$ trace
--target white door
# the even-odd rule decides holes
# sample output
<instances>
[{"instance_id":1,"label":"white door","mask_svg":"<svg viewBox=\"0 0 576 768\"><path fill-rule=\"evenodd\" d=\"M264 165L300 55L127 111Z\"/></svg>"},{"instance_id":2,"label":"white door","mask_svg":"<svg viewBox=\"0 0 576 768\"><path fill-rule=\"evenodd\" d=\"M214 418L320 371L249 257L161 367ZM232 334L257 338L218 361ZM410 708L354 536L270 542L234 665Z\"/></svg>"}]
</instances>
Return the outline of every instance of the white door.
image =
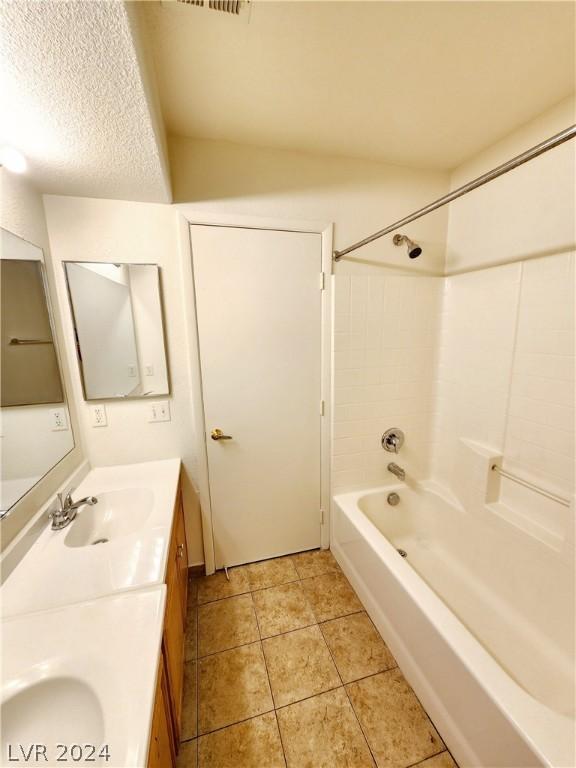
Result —
<instances>
[{"instance_id":1,"label":"white door","mask_svg":"<svg viewBox=\"0 0 576 768\"><path fill-rule=\"evenodd\" d=\"M215 555L216 568L245 563L320 546L321 352L321 238L320 234L241 228L191 225L191 235ZM211 439L212 431L219 430L231 439Z\"/></svg>"}]
</instances>

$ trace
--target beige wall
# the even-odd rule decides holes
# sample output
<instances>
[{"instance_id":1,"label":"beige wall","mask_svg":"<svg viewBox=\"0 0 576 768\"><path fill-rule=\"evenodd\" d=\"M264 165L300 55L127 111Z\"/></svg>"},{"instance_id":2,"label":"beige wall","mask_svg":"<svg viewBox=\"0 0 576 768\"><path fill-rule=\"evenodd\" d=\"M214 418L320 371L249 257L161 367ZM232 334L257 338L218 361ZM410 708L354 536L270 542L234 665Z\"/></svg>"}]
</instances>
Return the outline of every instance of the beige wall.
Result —
<instances>
[{"instance_id":1,"label":"beige wall","mask_svg":"<svg viewBox=\"0 0 576 768\"><path fill-rule=\"evenodd\" d=\"M450 204L446 264L448 273L471 268L541 255L571 251L576 247L576 144L573 139ZM574 99L563 102L454 170L451 177L451 188L455 188L517 155L575 123L576 119Z\"/></svg>"},{"instance_id":2,"label":"beige wall","mask_svg":"<svg viewBox=\"0 0 576 768\"><path fill-rule=\"evenodd\" d=\"M170 143L171 168L175 202L191 204L183 208L197 213L230 214L334 223L334 248L341 249L403 217L447 192L449 176L438 172L421 172L381 163L260 148L216 141L203 141L171 136ZM391 234L363 248L338 264L335 273L357 272L387 266L425 273L442 274L444 267L444 248L446 233L447 208L409 225L405 231L423 246L425 256L413 261L408 259L405 249L393 246Z\"/></svg>"},{"instance_id":3,"label":"beige wall","mask_svg":"<svg viewBox=\"0 0 576 768\"><path fill-rule=\"evenodd\" d=\"M46 262L49 288L54 315L56 335L61 352L64 348L61 315L57 305L54 280L51 267L52 263L42 197L25 179L10 173L4 169L0 169L1 198L0 203L0 226L41 248ZM2 547L6 546L39 509L79 465L83 459L81 438L70 375L70 370L64 355L61 354L62 372L68 399L69 411L74 434L75 448L53 469L19 502L14 506L10 514L1 524Z\"/></svg>"},{"instance_id":4,"label":"beige wall","mask_svg":"<svg viewBox=\"0 0 576 768\"><path fill-rule=\"evenodd\" d=\"M44 196L57 293L62 310L66 341L66 353L72 369L73 389L79 408L80 419L88 458L92 464L98 466L137 462L172 457L181 457L184 465L183 482L190 564L203 562L203 554L199 508L193 485L195 473L194 437L188 364L188 347L185 335L183 300L176 210L167 205L53 196ZM160 266L166 328L167 350L171 384L170 404L172 421L155 423L148 422L149 399L106 401L108 427L91 427L89 405L84 401L73 339L73 326L68 304L62 261L76 259L122 263L154 263Z\"/></svg>"}]
</instances>

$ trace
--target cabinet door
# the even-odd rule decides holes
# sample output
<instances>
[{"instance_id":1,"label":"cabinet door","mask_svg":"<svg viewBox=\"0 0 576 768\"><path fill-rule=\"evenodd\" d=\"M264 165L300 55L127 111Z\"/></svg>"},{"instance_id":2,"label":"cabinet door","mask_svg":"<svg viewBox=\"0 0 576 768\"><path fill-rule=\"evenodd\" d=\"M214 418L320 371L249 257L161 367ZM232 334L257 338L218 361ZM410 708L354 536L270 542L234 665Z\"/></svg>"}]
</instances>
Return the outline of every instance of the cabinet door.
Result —
<instances>
[{"instance_id":1,"label":"cabinet door","mask_svg":"<svg viewBox=\"0 0 576 768\"><path fill-rule=\"evenodd\" d=\"M168 677L174 739L177 745L180 741L184 662L184 629L180 603L179 604L177 592L173 592L172 599L168 601L165 620L164 637L164 648Z\"/></svg>"},{"instance_id":2,"label":"cabinet door","mask_svg":"<svg viewBox=\"0 0 576 768\"><path fill-rule=\"evenodd\" d=\"M167 586L167 598L164 628L164 650L166 662L175 743L179 744L180 737L183 687L185 630L185 615L183 611L183 603L186 599L186 592L187 582L183 584L182 574L186 566L181 566L187 560L184 521L179 494L175 509L175 513L168 559L166 580Z\"/></svg>"},{"instance_id":3,"label":"cabinet door","mask_svg":"<svg viewBox=\"0 0 576 768\"><path fill-rule=\"evenodd\" d=\"M160 660L153 714L147 768L174 768L174 756L167 685L164 670L164 660L162 655Z\"/></svg>"},{"instance_id":4,"label":"cabinet door","mask_svg":"<svg viewBox=\"0 0 576 768\"><path fill-rule=\"evenodd\" d=\"M188 583L188 555L187 548L185 524L181 492L177 498L175 527L177 547L176 552L179 579L180 597L184 622L184 627L186 627L187 597Z\"/></svg>"}]
</instances>

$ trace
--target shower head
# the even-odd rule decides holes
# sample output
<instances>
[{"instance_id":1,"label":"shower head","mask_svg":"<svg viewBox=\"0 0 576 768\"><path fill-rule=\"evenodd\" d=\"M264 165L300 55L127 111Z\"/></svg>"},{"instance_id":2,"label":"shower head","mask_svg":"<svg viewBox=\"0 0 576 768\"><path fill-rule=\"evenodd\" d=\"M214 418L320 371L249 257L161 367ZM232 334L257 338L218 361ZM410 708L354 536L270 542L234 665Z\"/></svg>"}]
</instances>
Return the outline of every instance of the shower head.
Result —
<instances>
[{"instance_id":1,"label":"shower head","mask_svg":"<svg viewBox=\"0 0 576 768\"><path fill-rule=\"evenodd\" d=\"M422 251L421 247L405 235L395 234L393 240L394 245L398 246L404 244L406 244L408 252L409 258L414 259L421 255Z\"/></svg>"}]
</instances>

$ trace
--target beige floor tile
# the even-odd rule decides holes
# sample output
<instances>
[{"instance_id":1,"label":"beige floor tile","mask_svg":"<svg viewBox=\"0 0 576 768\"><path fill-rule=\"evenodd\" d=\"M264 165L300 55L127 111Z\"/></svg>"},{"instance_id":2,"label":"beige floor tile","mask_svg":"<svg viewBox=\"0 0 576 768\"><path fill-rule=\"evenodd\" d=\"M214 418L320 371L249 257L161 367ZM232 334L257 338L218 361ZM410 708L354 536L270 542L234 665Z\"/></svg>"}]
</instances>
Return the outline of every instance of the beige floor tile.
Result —
<instances>
[{"instance_id":1,"label":"beige floor tile","mask_svg":"<svg viewBox=\"0 0 576 768\"><path fill-rule=\"evenodd\" d=\"M314 624L315 618L299 582L294 582L258 591L252 594L261 636L265 638Z\"/></svg>"},{"instance_id":2,"label":"beige floor tile","mask_svg":"<svg viewBox=\"0 0 576 768\"><path fill-rule=\"evenodd\" d=\"M182 716L181 739L182 741L193 738L197 735L197 669L195 661L190 661L184 664L183 698L182 707Z\"/></svg>"},{"instance_id":3,"label":"beige floor tile","mask_svg":"<svg viewBox=\"0 0 576 768\"><path fill-rule=\"evenodd\" d=\"M245 594L198 606L198 651L200 657L257 641L260 639L251 594Z\"/></svg>"},{"instance_id":4,"label":"beige floor tile","mask_svg":"<svg viewBox=\"0 0 576 768\"><path fill-rule=\"evenodd\" d=\"M203 736L199 740L199 764L204 768L285 768L282 746L275 714L271 712Z\"/></svg>"},{"instance_id":5,"label":"beige floor tile","mask_svg":"<svg viewBox=\"0 0 576 768\"><path fill-rule=\"evenodd\" d=\"M185 637L185 661L188 661L196 659L198 654L198 643L197 622L198 610L196 606L188 607L186 620Z\"/></svg>"},{"instance_id":6,"label":"beige floor tile","mask_svg":"<svg viewBox=\"0 0 576 768\"><path fill-rule=\"evenodd\" d=\"M341 683L327 646L317 625L263 640L263 645L275 706L280 707L339 686Z\"/></svg>"},{"instance_id":7,"label":"beige floor tile","mask_svg":"<svg viewBox=\"0 0 576 768\"><path fill-rule=\"evenodd\" d=\"M448 751L444 751L437 755L417 764L414 768L458 768L458 766Z\"/></svg>"},{"instance_id":8,"label":"beige floor tile","mask_svg":"<svg viewBox=\"0 0 576 768\"><path fill-rule=\"evenodd\" d=\"M340 688L299 702L277 711L277 715L288 768L373 768L374 764L368 747L343 688Z\"/></svg>"},{"instance_id":9,"label":"beige floor tile","mask_svg":"<svg viewBox=\"0 0 576 768\"><path fill-rule=\"evenodd\" d=\"M197 751L198 741L196 739L181 744L176 763L176 768L197 768L198 763L197 758Z\"/></svg>"},{"instance_id":10,"label":"beige floor tile","mask_svg":"<svg viewBox=\"0 0 576 768\"><path fill-rule=\"evenodd\" d=\"M366 613L362 612L332 620L321 625L321 629L331 652L343 682L347 683L397 666L395 660Z\"/></svg>"},{"instance_id":11,"label":"beige floor tile","mask_svg":"<svg viewBox=\"0 0 576 768\"><path fill-rule=\"evenodd\" d=\"M187 587L187 604L189 609L197 604L198 594L198 587L200 579L196 578L190 578L189 576Z\"/></svg>"},{"instance_id":12,"label":"beige floor tile","mask_svg":"<svg viewBox=\"0 0 576 768\"><path fill-rule=\"evenodd\" d=\"M340 571L339 566L332 554L329 550L313 550L291 556L299 576L302 579Z\"/></svg>"},{"instance_id":13,"label":"beige floor tile","mask_svg":"<svg viewBox=\"0 0 576 768\"><path fill-rule=\"evenodd\" d=\"M376 760L378 768L405 768L437 753L444 748L442 740L425 713L414 693L397 668L350 684L346 686L351 701Z\"/></svg>"},{"instance_id":14,"label":"beige floor tile","mask_svg":"<svg viewBox=\"0 0 576 768\"><path fill-rule=\"evenodd\" d=\"M248 577L248 572L245 566L241 566L235 568L229 569L229 580L227 579L224 571L219 571L212 575L204 577L198 581L198 603L201 604L249 592L250 590L250 585Z\"/></svg>"},{"instance_id":15,"label":"beige floor tile","mask_svg":"<svg viewBox=\"0 0 576 768\"><path fill-rule=\"evenodd\" d=\"M258 642L202 658L199 662L199 730L202 734L264 713L273 709L273 704L262 649Z\"/></svg>"},{"instance_id":16,"label":"beige floor tile","mask_svg":"<svg viewBox=\"0 0 576 768\"><path fill-rule=\"evenodd\" d=\"M256 590L291 582L298 580L299 576L290 557L282 557L249 564L247 567L250 584L252 590Z\"/></svg>"},{"instance_id":17,"label":"beige floor tile","mask_svg":"<svg viewBox=\"0 0 576 768\"><path fill-rule=\"evenodd\" d=\"M331 573L306 579L301 582L318 622L325 621L362 610L362 605L344 575L340 573Z\"/></svg>"}]
</instances>

